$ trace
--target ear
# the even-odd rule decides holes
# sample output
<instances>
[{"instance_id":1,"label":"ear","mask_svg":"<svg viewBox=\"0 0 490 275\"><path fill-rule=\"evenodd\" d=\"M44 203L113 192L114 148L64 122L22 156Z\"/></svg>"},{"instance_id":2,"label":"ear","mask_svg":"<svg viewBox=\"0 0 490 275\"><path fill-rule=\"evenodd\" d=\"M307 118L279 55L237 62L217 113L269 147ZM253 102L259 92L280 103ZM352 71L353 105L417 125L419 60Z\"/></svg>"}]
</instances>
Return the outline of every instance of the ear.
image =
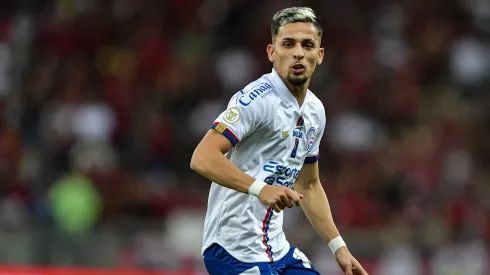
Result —
<instances>
[{"instance_id":1,"label":"ear","mask_svg":"<svg viewBox=\"0 0 490 275\"><path fill-rule=\"evenodd\" d=\"M275 60L275 53L274 48L272 44L270 44L268 45L266 50L268 55L268 60L269 58L270 62L274 62Z\"/></svg>"},{"instance_id":2,"label":"ear","mask_svg":"<svg viewBox=\"0 0 490 275\"><path fill-rule=\"evenodd\" d=\"M324 48L320 48L318 52L317 65L319 65L323 62L324 54Z\"/></svg>"}]
</instances>

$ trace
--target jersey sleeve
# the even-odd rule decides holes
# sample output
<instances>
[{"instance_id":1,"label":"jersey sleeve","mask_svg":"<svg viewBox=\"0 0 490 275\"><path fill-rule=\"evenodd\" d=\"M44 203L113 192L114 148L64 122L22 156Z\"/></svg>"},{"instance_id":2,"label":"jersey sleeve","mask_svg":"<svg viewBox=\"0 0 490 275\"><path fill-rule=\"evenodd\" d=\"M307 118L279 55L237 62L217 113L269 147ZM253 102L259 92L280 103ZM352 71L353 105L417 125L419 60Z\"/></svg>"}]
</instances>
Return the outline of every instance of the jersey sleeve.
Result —
<instances>
[{"instance_id":1,"label":"jersey sleeve","mask_svg":"<svg viewBox=\"0 0 490 275\"><path fill-rule=\"evenodd\" d=\"M323 135L325 127L325 122L326 120L324 115L323 114L322 119L322 120L317 130L313 127L309 128L306 135L308 144L307 145L307 150L308 152L306 157L304 163L314 163L318 161L320 156L319 153L319 149Z\"/></svg>"},{"instance_id":2,"label":"jersey sleeve","mask_svg":"<svg viewBox=\"0 0 490 275\"><path fill-rule=\"evenodd\" d=\"M225 136L232 144L234 147L242 139L254 132L257 129L261 122L262 117L260 114L260 104L252 104L246 105L240 104L240 100L241 92L231 98L227 107L215 120L210 128L214 129Z\"/></svg>"}]
</instances>

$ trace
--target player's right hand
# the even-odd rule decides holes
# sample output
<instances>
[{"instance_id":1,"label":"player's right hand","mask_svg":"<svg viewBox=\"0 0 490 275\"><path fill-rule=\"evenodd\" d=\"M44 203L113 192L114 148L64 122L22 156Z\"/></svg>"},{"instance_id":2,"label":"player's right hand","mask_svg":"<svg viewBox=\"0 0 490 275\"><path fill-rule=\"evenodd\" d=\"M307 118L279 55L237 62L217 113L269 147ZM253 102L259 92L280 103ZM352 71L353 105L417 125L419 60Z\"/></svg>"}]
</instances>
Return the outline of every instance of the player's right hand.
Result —
<instances>
[{"instance_id":1,"label":"player's right hand","mask_svg":"<svg viewBox=\"0 0 490 275\"><path fill-rule=\"evenodd\" d=\"M271 207L278 213L286 207L291 208L295 205L298 206L300 205L300 201L303 196L297 192L286 187L282 186L278 186L266 185L260 192L258 196L259 200L263 203Z\"/></svg>"}]
</instances>

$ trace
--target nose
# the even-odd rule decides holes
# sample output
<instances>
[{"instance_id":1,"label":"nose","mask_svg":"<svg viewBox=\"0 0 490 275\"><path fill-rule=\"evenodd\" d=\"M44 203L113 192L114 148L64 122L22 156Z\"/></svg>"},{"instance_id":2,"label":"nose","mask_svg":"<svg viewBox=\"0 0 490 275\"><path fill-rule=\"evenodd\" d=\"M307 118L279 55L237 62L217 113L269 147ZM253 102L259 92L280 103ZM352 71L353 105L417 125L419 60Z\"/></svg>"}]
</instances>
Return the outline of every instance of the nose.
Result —
<instances>
[{"instance_id":1,"label":"nose","mask_svg":"<svg viewBox=\"0 0 490 275\"><path fill-rule=\"evenodd\" d=\"M293 53L293 57L298 60L300 60L304 58L304 54L303 47L301 45L297 45L294 49Z\"/></svg>"}]
</instances>

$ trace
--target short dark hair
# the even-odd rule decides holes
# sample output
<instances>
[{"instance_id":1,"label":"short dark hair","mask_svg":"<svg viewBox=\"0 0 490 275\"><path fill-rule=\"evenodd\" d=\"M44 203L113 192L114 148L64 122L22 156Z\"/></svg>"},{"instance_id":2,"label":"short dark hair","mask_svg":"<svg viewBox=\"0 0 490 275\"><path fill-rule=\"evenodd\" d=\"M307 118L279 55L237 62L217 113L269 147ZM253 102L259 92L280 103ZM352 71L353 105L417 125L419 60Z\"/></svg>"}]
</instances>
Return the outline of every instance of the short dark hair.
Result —
<instances>
[{"instance_id":1,"label":"short dark hair","mask_svg":"<svg viewBox=\"0 0 490 275\"><path fill-rule=\"evenodd\" d=\"M272 19L271 30L271 34L273 37L278 34L282 26L291 23L296 23L300 22L307 23L312 23L318 31L318 36L322 37L323 30L316 14L311 8L307 7L292 7L286 8L281 10L274 14Z\"/></svg>"}]
</instances>

